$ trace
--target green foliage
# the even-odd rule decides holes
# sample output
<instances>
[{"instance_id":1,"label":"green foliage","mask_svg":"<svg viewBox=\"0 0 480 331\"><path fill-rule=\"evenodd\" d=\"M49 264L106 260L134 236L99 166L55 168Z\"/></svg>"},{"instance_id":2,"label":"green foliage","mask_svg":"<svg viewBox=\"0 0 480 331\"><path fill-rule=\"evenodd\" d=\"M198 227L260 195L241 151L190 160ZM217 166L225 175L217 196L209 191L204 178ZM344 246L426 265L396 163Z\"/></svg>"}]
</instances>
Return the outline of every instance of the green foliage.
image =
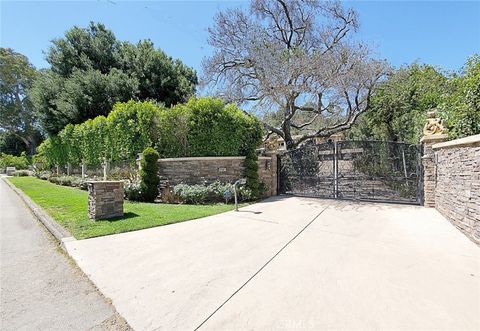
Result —
<instances>
[{"instance_id":1,"label":"green foliage","mask_svg":"<svg viewBox=\"0 0 480 331\"><path fill-rule=\"evenodd\" d=\"M153 202L158 195L159 176L158 173L158 162L159 154L155 149L151 147L147 147L143 152L141 163L140 180L140 187L142 195L142 200L148 202Z\"/></svg>"},{"instance_id":2,"label":"green foliage","mask_svg":"<svg viewBox=\"0 0 480 331\"><path fill-rule=\"evenodd\" d=\"M230 202L233 202L234 198L234 185L230 183L223 183L216 181L208 185L204 184L189 185L187 184L178 184L173 187L173 192L175 196L177 196L180 201L184 203L195 204L202 204L214 202L225 202L225 192L228 191L230 195ZM239 187L237 193L240 201L248 201L254 198L251 191L245 187Z\"/></svg>"},{"instance_id":3,"label":"green foliage","mask_svg":"<svg viewBox=\"0 0 480 331\"><path fill-rule=\"evenodd\" d=\"M28 91L31 87L36 77L37 73L35 69L29 62L27 57L8 48L0 48L0 130L4 139L0 142L0 151L5 153L8 149L8 141L3 140L9 137L11 142L13 139L16 145L13 150L17 155L24 149L31 155L35 152L35 148L42 138L40 131L37 124L37 120ZM22 144L22 148L17 146Z\"/></svg>"},{"instance_id":4,"label":"green foliage","mask_svg":"<svg viewBox=\"0 0 480 331\"><path fill-rule=\"evenodd\" d=\"M0 168L5 169L3 168L10 167L14 167L18 170L19 169L28 169L30 163L27 157L25 152L24 152L19 156L15 156L7 154L1 153L0 154Z\"/></svg>"},{"instance_id":5,"label":"green foliage","mask_svg":"<svg viewBox=\"0 0 480 331\"><path fill-rule=\"evenodd\" d=\"M244 167L246 182L246 186L251 192L253 198L259 198L263 192L261 192L261 188L258 173L258 157L254 149L250 149L247 153L246 157L244 161Z\"/></svg>"},{"instance_id":6,"label":"green foliage","mask_svg":"<svg viewBox=\"0 0 480 331\"><path fill-rule=\"evenodd\" d=\"M57 164L63 165L67 163L79 164L82 159L87 165L99 165L105 157L111 161L135 159L146 147L153 146L158 150L161 157L214 156L229 156L246 155L247 151L254 150L261 141L262 128L259 122L232 105L225 105L220 99L203 98L190 100L186 105L177 105L170 109L162 108L150 102L135 102L117 103L107 117L100 116L77 125L68 125L56 136L52 136L39 146L35 161L51 167Z\"/></svg>"},{"instance_id":7,"label":"green foliage","mask_svg":"<svg viewBox=\"0 0 480 331\"><path fill-rule=\"evenodd\" d=\"M454 76L450 81L449 87L451 92L447 95L444 102L441 106L441 116L444 120L450 137L455 138L472 135L480 133L480 55L476 55L469 58L460 75Z\"/></svg>"},{"instance_id":8,"label":"green foliage","mask_svg":"<svg viewBox=\"0 0 480 331\"><path fill-rule=\"evenodd\" d=\"M242 111L232 104L226 104L219 99L209 98L201 98L199 99L191 99L186 105L180 107L186 107L190 116L188 123L188 138L189 156L207 156L245 155L249 148L256 144L260 141L262 132L260 122L253 117L245 115Z\"/></svg>"},{"instance_id":9,"label":"green foliage","mask_svg":"<svg viewBox=\"0 0 480 331\"><path fill-rule=\"evenodd\" d=\"M43 71L32 89L32 99L38 111L42 127L50 134L56 134L69 123L77 124L100 115L107 116L116 102L124 102L131 99L148 100L156 100L169 106L187 100L195 91L197 81L196 72L178 60L174 60L158 49L149 41L142 41L135 45L117 40L114 34L103 25L91 23L86 29L75 27L66 32L64 38L54 40L47 54L47 60L52 68Z\"/></svg>"},{"instance_id":10,"label":"green foliage","mask_svg":"<svg viewBox=\"0 0 480 331\"><path fill-rule=\"evenodd\" d=\"M440 105L447 86L447 78L434 67L427 65L414 64L407 67L403 67L389 75L388 79L380 84L371 100L371 109L361 116L357 124L350 132L350 138L363 139L371 139L393 141L401 141L417 143L421 137L427 111Z\"/></svg>"}]
</instances>

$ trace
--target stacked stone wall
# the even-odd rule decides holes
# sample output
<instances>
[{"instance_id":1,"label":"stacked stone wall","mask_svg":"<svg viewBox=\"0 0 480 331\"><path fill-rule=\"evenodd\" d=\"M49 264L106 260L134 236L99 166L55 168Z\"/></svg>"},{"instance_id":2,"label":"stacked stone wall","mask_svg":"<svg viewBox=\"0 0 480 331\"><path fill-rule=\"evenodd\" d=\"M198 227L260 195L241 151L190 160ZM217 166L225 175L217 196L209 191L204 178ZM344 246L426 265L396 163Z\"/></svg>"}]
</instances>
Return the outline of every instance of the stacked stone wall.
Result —
<instances>
[{"instance_id":1,"label":"stacked stone wall","mask_svg":"<svg viewBox=\"0 0 480 331\"><path fill-rule=\"evenodd\" d=\"M209 184L215 181L233 183L237 180L244 177L244 163L245 157L189 157L185 158L159 159L159 175L161 179L162 185L170 187L180 183L191 184ZM265 195L268 196L276 195L277 189L277 155L263 156L258 158L258 162L259 168L258 172L260 181L265 183L268 189Z\"/></svg>"},{"instance_id":2,"label":"stacked stone wall","mask_svg":"<svg viewBox=\"0 0 480 331\"><path fill-rule=\"evenodd\" d=\"M443 143L436 144L432 146L434 158L434 168L430 175L435 177L434 198L434 206L441 213L453 224L472 240L480 245L480 135L479 135Z\"/></svg>"}]
</instances>

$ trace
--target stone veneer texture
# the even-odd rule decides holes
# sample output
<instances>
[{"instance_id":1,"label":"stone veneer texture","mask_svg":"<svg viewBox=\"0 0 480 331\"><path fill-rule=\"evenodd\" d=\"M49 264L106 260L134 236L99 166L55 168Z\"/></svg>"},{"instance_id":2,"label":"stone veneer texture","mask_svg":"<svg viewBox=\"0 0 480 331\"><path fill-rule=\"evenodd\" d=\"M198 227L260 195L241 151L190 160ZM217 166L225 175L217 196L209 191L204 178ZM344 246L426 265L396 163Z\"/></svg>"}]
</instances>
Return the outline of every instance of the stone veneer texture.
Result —
<instances>
[{"instance_id":1,"label":"stone veneer texture","mask_svg":"<svg viewBox=\"0 0 480 331\"><path fill-rule=\"evenodd\" d=\"M101 219L106 219L116 217L123 216L124 188L123 181L93 181L88 183L88 208L89 218L94 220Z\"/></svg>"},{"instance_id":2,"label":"stone veneer texture","mask_svg":"<svg viewBox=\"0 0 480 331\"><path fill-rule=\"evenodd\" d=\"M244 176L244 163L245 157L191 157L187 158L167 159L159 159L159 174L162 180L167 180L170 187L180 183L193 184L211 183L217 180L232 183ZM277 157L275 155L266 157L259 157L258 161L259 169L258 170L260 181L265 183L268 187L268 192L266 192L266 196L276 195L277 187Z\"/></svg>"},{"instance_id":3,"label":"stone veneer texture","mask_svg":"<svg viewBox=\"0 0 480 331\"><path fill-rule=\"evenodd\" d=\"M435 198L435 208L439 211L452 223L476 243L480 245L480 142L479 144L468 146L458 146L434 148L435 152L436 175Z\"/></svg>"}]
</instances>

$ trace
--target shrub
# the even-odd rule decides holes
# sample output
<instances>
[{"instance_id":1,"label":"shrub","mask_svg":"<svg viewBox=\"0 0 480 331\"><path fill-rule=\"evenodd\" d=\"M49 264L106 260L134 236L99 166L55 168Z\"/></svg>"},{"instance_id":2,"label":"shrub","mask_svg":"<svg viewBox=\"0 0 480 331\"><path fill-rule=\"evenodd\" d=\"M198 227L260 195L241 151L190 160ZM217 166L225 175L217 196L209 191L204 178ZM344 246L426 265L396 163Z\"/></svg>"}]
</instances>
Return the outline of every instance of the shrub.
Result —
<instances>
[{"instance_id":1,"label":"shrub","mask_svg":"<svg viewBox=\"0 0 480 331\"><path fill-rule=\"evenodd\" d=\"M251 149L247 154L244 163L244 175L246 179L246 186L251 192L253 200L259 198L263 192L260 192L260 185L258 173L258 157L255 150Z\"/></svg>"},{"instance_id":2,"label":"shrub","mask_svg":"<svg viewBox=\"0 0 480 331\"><path fill-rule=\"evenodd\" d=\"M230 194L229 202L234 202L234 185L229 183L221 183L220 181L216 181L208 185L204 184L187 185L189 184L178 184L173 187L173 192L181 202L191 204L202 204L212 202L225 202L225 193L227 190ZM240 186L237 190L237 196L240 201L247 201L252 200L253 196L251 190L244 186Z\"/></svg>"},{"instance_id":3,"label":"shrub","mask_svg":"<svg viewBox=\"0 0 480 331\"><path fill-rule=\"evenodd\" d=\"M25 152L22 152L21 156L17 156L1 153L0 154L0 168L13 167L14 167L18 170L21 170L28 169L30 164Z\"/></svg>"},{"instance_id":4,"label":"shrub","mask_svg":"<svg viewBox=\"0 0 480 331\"><path fill-rule=\"evenodd\" d=\"M19 170L15 172L15 176L20 177L26 176L30 176L31 174L31 172L27 170Z\"/></svg>"},{"instance_id":5,"label":"shrub","mask_svg":"<svg viewBox=\"0 0 480 331\"><path fill-rule=\"evenodd\" d=\"M125 198L132 201L142 201L142 192L140 187L140 183L137 181L128 181L127 183L126 181L124 188Z\"/></svg>"},{"instance_id":6,"label":"shrub","mask_svg":"<svg viewBox=\"0 0 480 331\"><path fill-rule=\"evenodd\" d=\"M43 180L47 180L51 177L51 173L48 171L36 171L34 175L38 178Z\"/></svg>"},{"instance_id":7,"label":"shrub","mask_svg":"<svg viewBox=\"0 0 480 331\"><path fill-rule=\"evenodd\" d=\"M203 185L195 185L179 184L174 186L173 190L174 194L179 196L180 200L185 203L192 204L201 204L207 201L208 194L208 190L207 186Z\"/></svg>"},{"instance_id":8,"label":"shrub","mask_svg":"<svg viewBox=\"0 0 480 331\"><path fill-rule=\"evenodd\" d=\"M151 147L147 147L143 152L143 156L141 161L140 182L140 187L142 196L142 200L148 202L153 202L158 195L159 176L158 175L158 162L159 154L155 149Z\"/></svg>"}]
</instances>

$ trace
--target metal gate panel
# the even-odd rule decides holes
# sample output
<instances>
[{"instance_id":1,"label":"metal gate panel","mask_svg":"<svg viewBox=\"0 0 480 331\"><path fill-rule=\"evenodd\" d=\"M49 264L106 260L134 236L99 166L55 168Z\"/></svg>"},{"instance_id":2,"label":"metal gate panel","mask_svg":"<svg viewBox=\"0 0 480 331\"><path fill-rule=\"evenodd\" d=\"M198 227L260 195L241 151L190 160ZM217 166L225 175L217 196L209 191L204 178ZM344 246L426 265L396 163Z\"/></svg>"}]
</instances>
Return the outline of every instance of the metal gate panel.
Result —
<instances>
[{"instance_id":1,"label":"metal gate panel","mask_svg":"<svg viewBox=\"0 0 480 331\"><path fill-rule=\"evenodd\" d=\"M332 198L335 196L334 187L334 143L325 143L323 144L306 146L301 148L284 153L280 158L280 184L279 188L281 193L317 197Z\"/></svg>"},{"instance_id":2,"label":"metal gate panel","mask_svg":"<svg viewBox=\"0 0 480 331\"><path fill-rule=\"evenodd\" d=\"M418 204L422 203L423 194L421 156L420 146L403 143L379 141L340 141L302 147L298 149L287 152L279 157L280 164L279 189L280 193L314 197L409 203Z\"/></svg>"}]
</instances>

